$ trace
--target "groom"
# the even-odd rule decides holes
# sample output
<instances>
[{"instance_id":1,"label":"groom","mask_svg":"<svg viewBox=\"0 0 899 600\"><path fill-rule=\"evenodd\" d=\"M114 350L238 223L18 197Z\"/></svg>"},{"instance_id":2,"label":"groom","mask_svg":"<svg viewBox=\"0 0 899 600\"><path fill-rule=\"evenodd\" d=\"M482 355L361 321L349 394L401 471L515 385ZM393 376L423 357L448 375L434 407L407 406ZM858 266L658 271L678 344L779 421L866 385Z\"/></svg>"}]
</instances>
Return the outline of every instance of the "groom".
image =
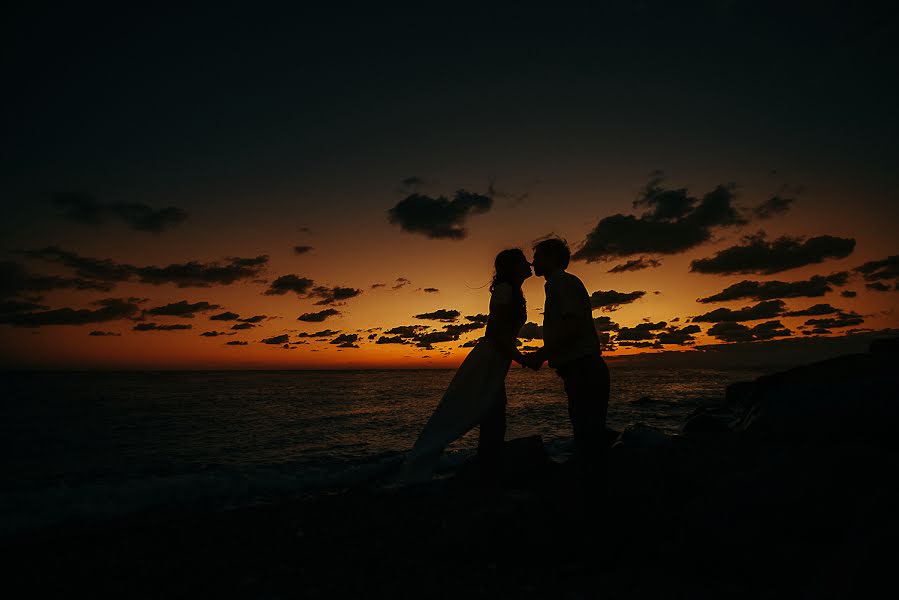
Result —
<instances>
[{"instance_id":1,"label":"groom","mask_svg":"<svg viewBox=\"0 0 899 600\"><path fill-rule=\"evenodd\" d=\"M568 408L575 440L575 456L583 469L604 469L606 458L605 428L610 386L609 371L601 355L600 343L593 319L589 294L579 278L565 271L569 264L570 252L566 242L557 238L550 238L535 244L532 264L535 274L546 279L543 333L544 347L526 356L523 365L538 370L546 360L562 379L568 399Z\"/></svg>"}]
</instances>

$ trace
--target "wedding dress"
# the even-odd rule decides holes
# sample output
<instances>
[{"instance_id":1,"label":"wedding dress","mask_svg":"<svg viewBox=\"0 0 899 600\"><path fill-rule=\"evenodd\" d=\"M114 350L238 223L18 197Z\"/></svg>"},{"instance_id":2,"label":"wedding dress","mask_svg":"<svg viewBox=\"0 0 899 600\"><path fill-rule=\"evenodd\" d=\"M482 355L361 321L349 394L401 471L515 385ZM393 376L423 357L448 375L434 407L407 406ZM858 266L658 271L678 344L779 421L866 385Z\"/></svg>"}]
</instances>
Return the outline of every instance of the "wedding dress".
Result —
<instances>
[{"instance_id":1,"label":"wedding dress","mask_svg":"<svg viewBox=\"0 0 899 600\"><path fill-rule=\"evenodd\" d=\"M436 470L441 453L447 445L460 438L481 422L482 418L492 407L504 385L504 381L511 364L511 359L498 348L491 336L491 326L488 320L487 335L479 340L457 370L441 400L405 459L399 481L406 483L430 480ZM514 307L514 292L508 284L502 283L496 286L491 297L489 319L495 323L504 322L503 329L511 328L511 339L514 340L526 317L524 307Z\"/></svg>"}]
</instances>

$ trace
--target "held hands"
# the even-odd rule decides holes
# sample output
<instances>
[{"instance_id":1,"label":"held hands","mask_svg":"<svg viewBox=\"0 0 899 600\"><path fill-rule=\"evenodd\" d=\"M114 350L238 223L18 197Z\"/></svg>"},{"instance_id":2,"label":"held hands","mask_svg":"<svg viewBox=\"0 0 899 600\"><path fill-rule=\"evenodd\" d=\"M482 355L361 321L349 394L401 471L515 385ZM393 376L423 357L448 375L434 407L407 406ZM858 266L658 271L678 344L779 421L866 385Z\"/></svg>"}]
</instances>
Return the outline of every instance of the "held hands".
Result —
<instances>
[{"instance_id":1,"label":"held hands","mask_svg":"<svg viewBox=\"0 0 899 600\"><path fill-rule=\"evenodd\" d=\"M523 354L522 356L521 363L523 367L529 368L535 371L539 371L544 362L544 358L540 354L539 352L531 352L533 353Z\"/></svg>"}]
</instances>

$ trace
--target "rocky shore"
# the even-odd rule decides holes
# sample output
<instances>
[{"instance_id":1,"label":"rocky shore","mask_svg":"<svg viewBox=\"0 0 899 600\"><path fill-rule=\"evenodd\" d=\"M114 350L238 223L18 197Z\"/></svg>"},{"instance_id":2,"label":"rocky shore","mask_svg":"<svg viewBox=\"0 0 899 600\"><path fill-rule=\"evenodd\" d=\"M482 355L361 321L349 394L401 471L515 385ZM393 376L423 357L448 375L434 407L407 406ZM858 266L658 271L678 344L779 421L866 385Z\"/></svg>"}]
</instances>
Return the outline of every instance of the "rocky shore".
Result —
<instances>
[{"instance_id":1,"label":"rocky shore","mask_svg":"<svg viewBox=\"0 0 899 600\"><path fill-rule=\"evenodd\" d=\"M473 462L454 475L417 487L395 489L377 485L280 500L265 506L213 512L151 512L102 523L72 523L3 539L6 588L29 596L315 598L351 597L506 598L835 598L858 597L894 587L891 574L899 556L899 381L897 339L876 341L869 352L815 363L728 388L724 404L700 409L687 419L679 436L668 436L640 425L611 435L608 474L584 477L578 468L551 460L538 437L508 441L500 478L485 478Z\"/></svg>"}]
</instances>

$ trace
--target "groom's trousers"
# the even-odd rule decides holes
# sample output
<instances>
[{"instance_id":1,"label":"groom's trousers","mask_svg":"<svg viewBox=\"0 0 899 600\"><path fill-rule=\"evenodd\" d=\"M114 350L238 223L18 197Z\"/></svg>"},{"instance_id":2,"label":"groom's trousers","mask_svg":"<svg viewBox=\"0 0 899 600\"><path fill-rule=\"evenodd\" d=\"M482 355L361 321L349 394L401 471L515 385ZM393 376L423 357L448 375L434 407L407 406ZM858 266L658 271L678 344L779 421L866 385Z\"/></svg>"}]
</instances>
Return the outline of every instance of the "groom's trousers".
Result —
<instances>
[{"instance_id":1,"label":"groom's trousers","mask_svg":"<svg viewBox=\"0 0 899 600\"><path fill-rule=\"evenodd\" d=\"M598 469L604 469L607 457L606 422L610 390L610 375L607 365L600 354L593 354L571 361L555 369L563 380L566 393L568 397L568 409L574 435L575 455L584 463Z\"/></svg>"}]
</instances>

